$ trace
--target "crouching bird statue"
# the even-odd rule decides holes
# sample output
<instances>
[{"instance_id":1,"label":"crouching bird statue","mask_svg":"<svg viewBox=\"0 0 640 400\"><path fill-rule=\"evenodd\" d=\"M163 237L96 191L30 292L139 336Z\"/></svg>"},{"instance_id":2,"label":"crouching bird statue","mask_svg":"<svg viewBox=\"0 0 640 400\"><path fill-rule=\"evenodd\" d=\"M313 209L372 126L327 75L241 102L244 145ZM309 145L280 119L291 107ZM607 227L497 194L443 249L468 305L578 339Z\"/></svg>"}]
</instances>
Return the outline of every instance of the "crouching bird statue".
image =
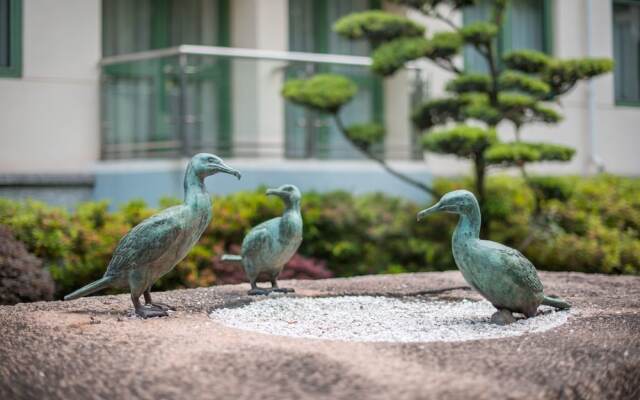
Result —
<instances>
[{"instance_id":1,"label":"crouching bird statue","mask_svg":"<svg viewBox=\"0 0 640 400\"><path fill-rule=\"evenodd\" d=\"M465 280L498 310L491 318L492 322L502 325L516 321L511 313L520 313L528 317L536 316L539 305L543 304L561 309L570 309L570 304L558 298L547 296L543 293L543 287L536 270L532 263L516 250L495 242L479 239L481 217L479 205L474 195L467 190L457 190L445 194L435 205L418 213L417 217L418 221L430 214L440 211L461 215L452 239L452 247L454 259Z\"/></svg>"},{"instance_id":2,"label":"crouching bird statue","mask_svg":"<svg viewBox=\"0 0 640 400\"><path fill-rule=\"evenodd\" d=\"M103 278L87 285L68 295L63 299L70 300L85 296L108 287L129 287L136 314L144 318L166 316L170 307L164 304L152 302L150 292L151 286L184 258L192 247L199 239L211 220L211 201L204 183L204 179L219 172L230 174L240 179L241 173L228 166L216 155L201 153L194 156L188 164L184 179L185 200L183 204L169 208L141 222L123 237L117 245ZM145 305L140 304L140 295L144 295Z\"/></svg>"},{"instance_id":3,"label":"crouching bird statue","mask_svg":"<svg viewBox=\"0 0 640 400\"><path fill-rule=\"evenodd\" d=\"M241 262L251 285L248 295L265 295L272 291L285 293L294 292L292 288L279 288L277 282L277 278L284 266L296 252L302 241L303 223L300 209L301 193L296 186L287 184L275 189L268 189L265 194L279 196L285 202L285 210L282 216L263 222L252 229L244 238L241 249L241 255L224 255L221 260ZM267 289L257 287L257 279L262 274L266 274L270 280L272 287Z\"/></svg>"}]
</instances>

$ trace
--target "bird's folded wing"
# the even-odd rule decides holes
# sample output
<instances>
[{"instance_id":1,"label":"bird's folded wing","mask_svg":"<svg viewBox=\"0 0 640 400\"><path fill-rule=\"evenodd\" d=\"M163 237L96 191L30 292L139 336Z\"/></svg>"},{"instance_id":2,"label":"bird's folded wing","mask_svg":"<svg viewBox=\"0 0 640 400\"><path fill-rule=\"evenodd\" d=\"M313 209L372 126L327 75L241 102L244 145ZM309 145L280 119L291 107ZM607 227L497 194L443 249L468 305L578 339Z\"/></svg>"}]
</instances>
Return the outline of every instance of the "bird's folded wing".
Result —
<instances>
[{"instance_id":1,"label":"bird's folded wing","mask_svg":"<svg viewBox=\"0 0 640 400\"><path fill-rule=\"evenodd\" d=\"M144 265L154 261L171 251L176 251L177 243L180 236L181 226L174 213L168 212L164 212L145 220L135 227L126 235L121 240L115 250L107 271L106 275L118 275L122 270L134 267L138 265Z\"/></svg>"},{"instance_id":2,"label":"bird's folded wing","mask_svg":"<svg viewBox=\"0 0 640 400\"><path fill-rule=\"evenodd\" d=\"M543 287L536 270L533 264L518 251L514 249L505 246L499 250L503 265L509 271L506 271L513 279L516 283L537 292L543 292Z\"/></svg>"},{"instance_id":3,"label":"bird's folded wing","mask_svg":"<svg viewBox=\"0 0 640 400\"><path fill-rule=\"evenodd\" d=\"M244 257L254 258L266 252L270 252L272 248L272 239L268 230L266 227L262 228L259 226L249 232L249 234L244 238L242 251Z\"/></svg>"}]
</instances>

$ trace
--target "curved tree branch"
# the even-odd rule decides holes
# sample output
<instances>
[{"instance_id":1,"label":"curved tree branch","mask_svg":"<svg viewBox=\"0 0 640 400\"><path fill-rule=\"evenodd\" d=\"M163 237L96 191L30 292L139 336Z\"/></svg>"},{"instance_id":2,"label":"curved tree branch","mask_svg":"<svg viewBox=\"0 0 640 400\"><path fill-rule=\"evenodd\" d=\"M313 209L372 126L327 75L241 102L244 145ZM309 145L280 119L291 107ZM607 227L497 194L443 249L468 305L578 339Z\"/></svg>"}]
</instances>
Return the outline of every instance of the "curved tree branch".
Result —
<instances>
[{"instance_id":1,"label":"curved tree branch","mask_svg":"<svg viewBox=\"0 0 640 400\"><path fill-rule=\"evenodd\" d=\"M406 183L411 185L435 197L439 197L440 194L430 187L421 182L410 177L390 167L385 160L358 146L354 146L367 158L379 164L387 172ZM346 129L338 113L333 115L337 126L343 136L350 141L346 133Z\"/></svg>"}]
</instances>

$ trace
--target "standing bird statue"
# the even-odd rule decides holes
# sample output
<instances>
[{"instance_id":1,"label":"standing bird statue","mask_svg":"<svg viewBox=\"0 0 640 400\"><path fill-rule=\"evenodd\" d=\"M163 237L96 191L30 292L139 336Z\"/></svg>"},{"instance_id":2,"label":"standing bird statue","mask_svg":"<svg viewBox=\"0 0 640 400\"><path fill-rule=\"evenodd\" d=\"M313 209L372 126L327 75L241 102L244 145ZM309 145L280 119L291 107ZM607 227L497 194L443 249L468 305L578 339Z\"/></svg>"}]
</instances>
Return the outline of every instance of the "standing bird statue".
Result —
<instances>
[{"instance_id":1,"label":"standing bird statue","mask_svg":"<svg viewBox=\"0 0 640 400\"><path fill-rule=\"evenodd\" d=\"M435 205L418 213L417 217L418 221L430 214L440 211L459 214L460 218L452 239L452 248L455 261L465 280L498 310L491 318L492 322L502 325L516 321L511 313L520 313L528 317L536 316L539 304L546 305L562 309L570 309L570 304L558 298L547 296L543 293L543 286L532 263L516 250L495 242L479 239L481 217L479 205L474 195L467 190L457 190L445 194Z\"/></svg>"},{"instance_id":2,"label":"standing bird statue","mask_svg":"<svg viewBox=\"0 0 640 400\"><path fill-rule=\"evenodd\" d=\"M296 186L287 184L275 189L268 189L265 194L279 196L285 202L285 210L282 216L268 220L254 227L246 236L243 241L240 256L234 255L223 255L222 260L241 262L251 285L248 295L266 295L272 291L286 293L295 292L290 288L278 288L277 278L284 266L296 252L302 242L303 224L300 208L301 194ZM257 287L257 279L261 274L265 274L269 277L272 287L267 289Z\"/></svg>"},{"instance_id":3,"label":"standing bird statue","mask_svg":"<svg viewBox=\"0 0 640 400\"><path fill-rule=\"evenodd\" d=\"M63 299L70 300L85 296L108 287L129 288L136 314L144 318L166 316L171 307L161 303L154 303L151 298L150 291L152 285L161 277L173 269L176 264L184 258L192 247L199 239L211 220L211 201L204 183L204 179L219 172L230 174L240 179L241 173L228 166L216 155L201 153L194 156L188 164L184 179L185 204L168 208L138 224L120 240L114 252L103 278L91 283L68 295ZM140 295L144 295L145 305L140 304Z\"/></svg>"}]
</instances>

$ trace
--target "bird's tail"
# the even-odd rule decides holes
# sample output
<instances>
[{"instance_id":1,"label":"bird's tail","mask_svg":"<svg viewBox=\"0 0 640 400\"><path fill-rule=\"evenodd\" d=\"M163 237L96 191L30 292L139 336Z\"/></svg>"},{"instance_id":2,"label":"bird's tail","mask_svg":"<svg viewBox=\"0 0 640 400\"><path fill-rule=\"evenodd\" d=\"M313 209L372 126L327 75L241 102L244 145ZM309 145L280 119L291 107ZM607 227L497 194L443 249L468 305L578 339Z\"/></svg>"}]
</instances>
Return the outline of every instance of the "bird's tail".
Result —
<instances>
[{"instance_id":1,"label":"bird's tail","mask_svg":"<svg viewBox=\"0 0 640 400\"><path fill-rule=\"evenodd\" d=\"M113 280L113 277L104 277L83 287L64 297L64 300L71 300L86 296L110 286Z\"/></svg>"},{"instance_id":2,"label":"bird's tail","mask_svg":"<svg viewBox=\"0 0 640 400\"><path fill-rule=\"evenodd\" d=\"M240 255L236 255L224 254L221 258L222 261L237 262L241 262L242 260L242 256Z\"/></svg>"},{"instance_id":3,"label":"bird's tail","mask_svg":"<svg viewBox=\"0 0 640 400\"><path fill-rule=\"evenodd\" d=\"M549 296L545 295L542 302L543 305L551 306L560 309L567 309L571 308L571 304L555 296Z\"/></svg>"}]
</instances>

